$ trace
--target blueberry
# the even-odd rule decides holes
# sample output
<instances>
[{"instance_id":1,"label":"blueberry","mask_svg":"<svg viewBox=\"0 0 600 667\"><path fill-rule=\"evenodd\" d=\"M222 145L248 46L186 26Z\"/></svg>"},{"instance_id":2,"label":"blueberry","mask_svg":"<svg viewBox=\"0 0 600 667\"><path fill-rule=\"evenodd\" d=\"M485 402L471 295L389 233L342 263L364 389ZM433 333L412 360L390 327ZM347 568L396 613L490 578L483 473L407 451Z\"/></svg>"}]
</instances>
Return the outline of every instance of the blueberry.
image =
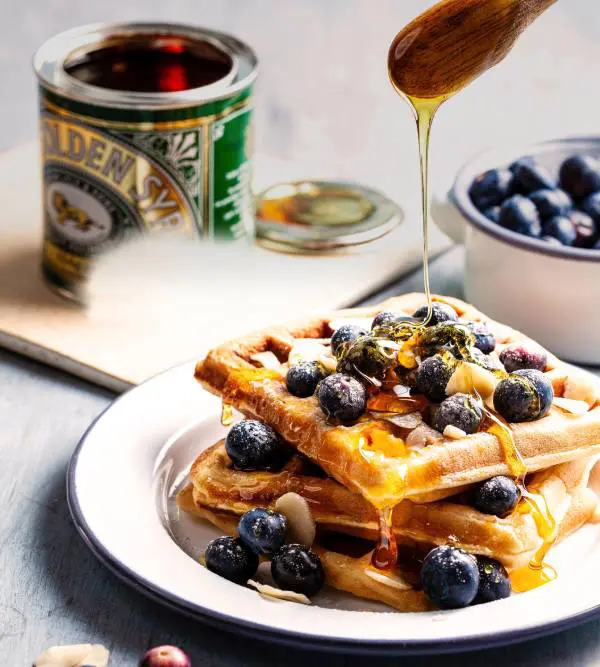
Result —
<instances>
[{"instance_id":1,"label":"blueberry","mask_svg":"<svg viewBox=\"0 0 600 667\"><path fill-rule=\"evenodd\" d=\"M479 585L477 594L474 602L477 604L491 602L509 597L512 589L510 580L507 572L504 566L496 560L483 556L477 556L477 562L479 573Z\"/></svg>"},{"instance_id":2,"label":"blueberry","mask_svg":"<svg viewBox=\"0 0 600 667\"><path fill-rule=\"evenodd\" d=\"M328 418L334 418L343 423L350 423L355 421L366 411L367 394L363 385L356 379L350 376L337 373L325 378L318 386L317 395L321 408Z\"/></svg>"},{"instance_id":3,"label":"blueberry","mask_svg":"<svg viewBox=\"0 0 600 667\"><path fill-rule=\"evenodd\" d=\"M484 210L483 213L488 219L495 223L498 223L500 215L500 207L501 206L497 205Z\"/></svg>"},{"instance_id":4,"label":"blueberry","mask_svg":"<svg viewBox=\"0 0 600 667\"><path fill-rule=\"evenodd\" d=\"M236 468L246 471L259 470L267 470L275 468L281 465L285 459L287 451L274 430L265 424L257 421L248 419L240 422L232 427L227 436L225 444L227 453L233 462Z\"/></svg>"},{"instance_id":5,"label":"blueberry","mask_svg":"<svg viewBox=\"0 0 600 667\"><path fill-rule=\"evenodd\" d=\"M386 339L372 334L360 338L348 349L339 361L337 367L337 372L355 377L362 382L371 383L383 380L389 368L393 367L397 360L397 346Z\"/></svg>"},{"instance_id":6,"label":"blueberry","mask_svg":"<svg viewBox=\"0 0 600 667\"><path fill-rule=\"evenodd\" d=\"M526 369L533 369L541 371L545 369L547 362L547 352L542 348L532 343L517 343L506 347L499 355L500 360L507 371L511 373L517 370Z\"/></svg>"},{"instance_id":7,"label":"blueberry","mask_svg":"<svg viewBox=\"0 0 600 667\"><path fill-rule=\"evenodd\" d=\"M371 329L373 330L377 327L396 321L400 314L390 311L384 311L377 314L373 320Z\"/></svg>"},{"instance_id":8,"label":"blueberry","mask_svg":"<svg viewBox=\"0 0 600 667\"><path fill-rule=\"evenodd\" d=\"M338 358L350 345L360 337L366 335L368 332L364 329L355 325L349 324L342 326L335 331L331 339L331 351Z\"/></svg>"},{"instance_id":9,"label":"blueberry","mask_svg":"<svg viewBox=\"0 0 600 667\"><path fill-rule=\"evenodd\" d=\"M575 225L576 237L573 246L583 248L589 248L593 246L600 236L600 228L589 215L581 211L574 211L569 215L571 222Z\"/></svg>"},{"instance_id":10,"label":"blueberry","mask_svg":"<svg viewBox=\"0 0 600 667\"><path fill-rule=\"evenodd\" d=\"M569 218L562 216L556 216L544 223L542 230L545 237L552 237L558 240L563 245L569 246L573 244L577 237L577 233L574 225Z\"/></svg>"},{"instance_id":11,"label":"blueberry","mask_svg":"<svg viewBox=\"0 0 600 667\"><path fill-rule=\"evenodd\" d=\"M512 190L516 193L527 195L540 190L553 189L556 187L556 183L546 168L539 165L522 162L515 169L513 177Z\"/></svg>"},{"instance_id":12,"label":"blueberry","mask_svg":"<svg viewBox=\"0 0 600 667\"><path fill-rule=\"evenodd\" d=\"M416 378L416 391L424 395L432 401L437 402L443 401L446 397L446 387L454 371L451 365L446 362L440 355L435 355L424 360L418 368Z\"/></svg>"},{"instance_id":13,"label":"blueberry","mask_svg":"<svg viewBox=\"0 0 600 667\"><path fill-rule=\"evenodd\" d=\"M547 243L556 247L562 247L563 245L557 238L550 236L545 236L545 235L541 237L541 240L546 242Z\"/></svg>"},{"instance_id":14,"label":"blueberry","mask_svg":"<svg viewBox=\"0 0 600 667\"><path fill-rule=\"evenodd\" d=\"M286 378L286 386L289 392L293 395L302 398L312 396L314 393L318 384L326 375L321 366L316 362L307 362L305 361L291 366L288 370Z\"/></svg>"},{"instance_id":15,"label":"blueberry","mask_svg":"<svg viewBox=\"0 0 600 667\"><path fill-rule=\"evenodd\" d=\"M514 161L509 165L508 169L514 174L520 165L526 164L532 166L536 165L535 159L531 156L524 156Z\"/></svg>"},{"instance_id":16,"label":"blueberry","mask_svg":"<svg viewBox=\"0 0 600 667\"><path fill-rule=\"evenodd\" d=\"M582 201L580 206L581 210L592 218L597 226L600 221L600 191L592 194L587 197Z\"/></svg>"},{"instance_id":17,"label":"blueberry","mask_svg":"<svg viewBox=\"0 0 600 667\"><path fill-rule=\"evenodd\" d=\"M243 585L255 574L259 563L258 556L254 553L238 538L223 536L213 540L208 544L205 554L205 560L207 569L235 583Z\"/></svg>"},{"instance_id":18,"label":"blueberry","mask_svg":"<svg viewBox=\"0 0 600 667\"><path fill-rule=\"evenodd\" d=\"M563 191L559 189L552 190L540 190L531 194L529 198L533 202L537 209L541 220L547 220L556 216L567 216L573 207L572 199Z\"/></svg>"},{"instance_id":19,"label":"blueberry","mask_svg":"<svg viewBox=\"0 0 600 667\"><path fill-rule=\"evenodd\" d=\"M472 321L465 324L475 336L475 347L482 351L485 355L491 353L496 348L496 341L495 337L484 323L480 322L472 322Z\"/></svg>"},{"instance_id":20,"label":"blueberry","mask_svg":"<svg viewBox=\"0 0 600 667\"><path fill-rule=\"evenodd\" d=\"M473 203L478 210L483 211L488 208L499 204L509 195L513 175L508 169L492 169L480 175L473 181L469 189L469 194Z\"/></svg>"},{"instance_id":21,"label":"blueberry","mask_svg":"<svg viewBox=\"0 0 600 667\"><path fill-rule=\"evenodd\" d=\"M417 352L423 360L444 350L448 351L457 359L467 359L470 357L475 344L475 335L467 325L459 322L447 321L422 329L419 336Z\"/></svg>"},{"instance_id":22,"label":"blueberry","mask_svg":"<svg viewBox=\"0 0 600 667\"><path fill-rule=\"evenodd\" d=\"M238 531L240 538L251 551L258 555L271 554L278 550L284 543L287 526L287 519L283 514L262 508L255 508L245 513L241 518L238 525Z\"/></svg>"},{"instance_id":23,"label":"blueberry","mask_svg":"<svg viewBox=\"0 0 600 667\"><path fill-rule=\"evenodd\" d=\"M462 430L468 434L474 433L478 428L483 417L483 412L481 408L470 395L461 393L457 393L445 399L438 408L435 413L434 424L435 429L442 433L448 424L454 426Z\"/></svg>"},{"instance_id":24,"label":"blueberry","mask_svg":"<svg viewBox=\"0 0 600 667\"><path fill-rule=\"evenodd\" d=\"M552 385L543 373L537 370L529 369L515 371L497 385L493 395L494 407L508 422L522 422L536 420L546 415L550 408L554 395Z\"/></svg>"},{"instance_id":25,"label":"blueberry","mask_svg":"<svg viewBox=\"0 0 600 667\"><path fill-rule=\"evenodd\" d=\"M539 216L537 209L533 202L521 195L514 195L508 199L502 204L499 219L500 226L515 232L532 237L539 237L541 233L541 228Z\"/></svg>"},{"instance_id":26,"label":"blueberry","mask_svg":"<svg viewBox=\"0 0 600 667\"><path fill-rule=\"evenodd\" d=\"M458 322L458 316L455 310L450 305L440 302L434 302L432 305L432 316L428 323L428 326L432 326L449 321ZM426 304L417 309L413 314L413 317L422 320L427 316L428 308Z\"/></svg>"},{"instance_id":27,"label":"blueberry","mask_svg":"<svg viewBox=\"0 0 600 667\"><path fill-rule=\"evenodd\" d=\"M473 504L476 509L485 514L500 516L508 514L515 508L520 496L518 488L513 480L505 476L495 476L481 483L474 491Z\"/></svg>"},{"instance_id":28,"label":"blueberry","mask_svg":"<svg viewBox=\"0 0 600 667\"><path fill-rule=\"evenodd\" d=\"M600 166L597 160L590 156L580 155L575 155L566 159L562 164L559 171L559 179L561 187L575 199L581 199L599 190L600 190Z\"/></svg>"},{"instance_id":29,"label":"blueberry","mask_svg":"<svg viewBox=\"0 0 600 667\"><path fill-rule=\"evenodd\" d=\"M281 589L293 591L311 597L320 591L324 584L325 574L319 556L308 547L298 544L288 544L280 548L273 557L271 565L271 572L274 580Z\"/></svg>"},{"instance_id":30,"label":"blueberry","mask_svg":"<svg viewBox=\"0 0 600 667\"><path fill-rule=\"evenodd\" d=\"M468 606L474 599L477 593L479 585L479 572L476 560L473 556L461 549L449 546L441 546L433 549L425 558L420 575L422 588L431 601L442 609L456 609Z\"/></svg>"}]
</instances>

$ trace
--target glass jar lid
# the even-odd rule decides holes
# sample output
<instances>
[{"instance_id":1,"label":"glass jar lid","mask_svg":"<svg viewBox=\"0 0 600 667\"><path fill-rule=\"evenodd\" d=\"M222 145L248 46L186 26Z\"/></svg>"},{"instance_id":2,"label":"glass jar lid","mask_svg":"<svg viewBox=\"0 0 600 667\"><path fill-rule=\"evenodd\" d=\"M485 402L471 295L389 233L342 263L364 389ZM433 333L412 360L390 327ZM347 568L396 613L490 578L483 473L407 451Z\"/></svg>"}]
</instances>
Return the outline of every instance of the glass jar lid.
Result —
<instances>
[{"instance_id":1,"label":"glass jar lid","mask_svg":"<svg viewBox=\"0 0 600 667\"><path fill-rule=\"evenodd\" d=\"M383 236L399 225L404 216L400 207L380 192L357 183L332 181L302 180L276 184L261 192L256 199L256 233L258 242L274 249L311 252L336 250L367 243Z\"/></svg>"}]
</instances>

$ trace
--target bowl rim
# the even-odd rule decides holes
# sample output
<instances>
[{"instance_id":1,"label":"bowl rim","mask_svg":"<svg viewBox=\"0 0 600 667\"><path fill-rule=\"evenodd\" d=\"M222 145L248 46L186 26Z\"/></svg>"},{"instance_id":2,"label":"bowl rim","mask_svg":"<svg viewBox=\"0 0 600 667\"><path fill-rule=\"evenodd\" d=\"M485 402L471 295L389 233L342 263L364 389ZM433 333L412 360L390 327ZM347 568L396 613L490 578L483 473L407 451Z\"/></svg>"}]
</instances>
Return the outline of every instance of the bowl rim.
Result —
<instances>
[{"instance_id":1,"label":"bowl rim","mask_svg":"<svg viewBox=\"0 0 600 667\"><path fill-rule=\"evenodd\" d=\"M468 194L468 190L475 176L486 170L502 164L507 164L520 157L532 155L535 157L561 149L572 147L572 152L580 152L594 148L593 153L600 154L600 136L583 136L551 139L536 142L523 146L514 145L501 148L487 149L479 152L464 162L458 171L450 192L450 199L463 215L466 221L486 234L504 243L529 252L546 255L556 258L588 262L600 262L600 250L577 248L566 246L557 247L539 239L528 237L504 228L490 220L474 206Z\"/></svg>"}]
</instances>

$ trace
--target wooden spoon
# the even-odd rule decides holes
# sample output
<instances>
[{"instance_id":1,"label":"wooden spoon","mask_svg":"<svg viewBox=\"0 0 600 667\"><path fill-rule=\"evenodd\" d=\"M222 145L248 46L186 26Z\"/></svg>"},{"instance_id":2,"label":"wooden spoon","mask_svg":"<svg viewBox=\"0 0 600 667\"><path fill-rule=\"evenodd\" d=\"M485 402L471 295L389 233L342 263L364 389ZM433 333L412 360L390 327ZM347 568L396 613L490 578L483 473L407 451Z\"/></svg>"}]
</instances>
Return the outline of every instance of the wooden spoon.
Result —
<instances>
[{"instance_id":1,"label":"wooden spoon","mask_svg":"<svg viewBox=\"0 0 600 667\"><path fill-rule=\"evenodd\" d=\"M521 33L556 0L443 0L415 19L398 33L389 50L388 63L390 78L398 91L412 98L430 99L450 96L502 60L508 53Z\"/></svg>"}]
</instances>

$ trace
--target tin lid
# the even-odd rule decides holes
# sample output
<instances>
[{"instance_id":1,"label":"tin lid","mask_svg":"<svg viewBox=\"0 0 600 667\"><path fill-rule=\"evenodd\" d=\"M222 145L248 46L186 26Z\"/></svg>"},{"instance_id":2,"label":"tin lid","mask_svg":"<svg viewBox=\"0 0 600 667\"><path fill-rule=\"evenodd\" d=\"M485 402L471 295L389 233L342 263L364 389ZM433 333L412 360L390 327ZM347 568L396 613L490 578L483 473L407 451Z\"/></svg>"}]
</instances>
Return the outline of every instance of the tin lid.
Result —
<instances>
[{"instance_id":1,"label":"tin lid","mask_svg":"<svg viewBox=\"0 0 600 667\"><path fill-rule=\"evenodd\" d=\"M277 250L301 252L335 251L367 243L383 236L399 225L404 217L402 209L394 202L378 191L357 183L335 181L302 180L274 184L256 196L256 235L259 243Z\"/></svg>"}]
</instances>

